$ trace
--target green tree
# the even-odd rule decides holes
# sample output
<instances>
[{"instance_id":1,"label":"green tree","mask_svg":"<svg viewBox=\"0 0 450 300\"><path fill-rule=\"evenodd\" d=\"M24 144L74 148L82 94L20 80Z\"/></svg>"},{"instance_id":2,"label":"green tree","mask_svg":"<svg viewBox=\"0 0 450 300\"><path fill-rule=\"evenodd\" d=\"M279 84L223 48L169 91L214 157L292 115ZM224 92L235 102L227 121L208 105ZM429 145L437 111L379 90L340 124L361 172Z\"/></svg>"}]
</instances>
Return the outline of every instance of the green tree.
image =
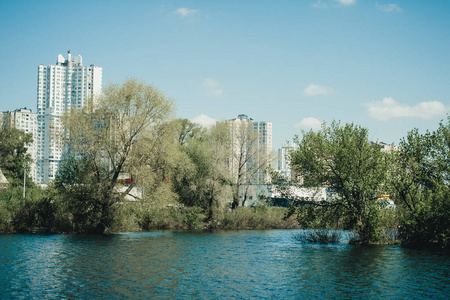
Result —
<instances>
[{"instance_id":1,"label":"green tree","mask_svg":"<svg viewBox=\"0 0 450 300\"><path fill-rule=\"evenodd\" d=\"M0 168L7 179L13 186L22 185L23 187L24 175L24 167L26 168L27 180L26 179L27 185L31 188L33 184L29 176L30 172L30 165L32 161L31 157L27 152L27 146L33 142L33 138L31 133L25 133L24 131L11 127L6 124L0 124Z\"/></svg>"},{"instance_id":2,"label":"green tree","mask_svg":"<svg viewBox=\"0 0 450 300\"><path fill-rule=\"evenodd\" d=\"M200 138L201 136L205 131L201 126L188 120L189 119L177 119L174 121L174 125L178 134L177 133L178 136L177 141L180 146L182 146L190 140L194 139L195 138Z\"/></svg>"},{"instance_id":3,"label":"green tree","mask_svg":"<svg viewBox=\"0 0 450 300\"><path fill-rule=\"evenodd\" d=\"M362 243L368 243L377 242L379 238L379 227L380 219L377 198L384 189L386 170L386 161L378 145L369 142L367 129L351 124L342 125L334 121L330 126L323 125L321 130L317 132L312 131L304 132L301 140L298 136L294 137L298 147L291 155L291 163L293 168L303 180L303 187L325 187L335 195L326 202L313 202L299 201L295 206L291 207L291 214L296 213L302 225L313 225L317 227L326 227L333 223L338 226L342 222L345 229L356 229L359 234Z\"/></svg>"},{"instance_id":4,"label":"green tree","mask_svg":"<svg viewBox=\"0 0 450 300\"><path fill-rule=\"evenodd\" d=\"M252 122L246 119L239 119L228 122L230 138L230 156L228 160L231 176L230 185L232 189L233 200L232 205L233 209L239 206L245 206L252 184L266 184L266 182L262 182L269 167L272 153L267 153L267 149L261 146L259 133L254 128Z\"/></svg>"},{"instance_id":5,"label":"green tree","mask_svg":"<svg viewBox=\"0 0 450 300\"><path fill-rule=\"evenodd\" d=\"M188 126L182 126L183 132L188 128L194 129L195 135L189 134L190 138L184 141L180 146L181 151L187 155L186 160L178 166L177 173L185 175L176 179L176 190L180 196L180 202L190 206L197 206L202 208L207 214L207 221L213 220L215 209L223 207L229 195L229 185L230 179L228 166L226 162L229 155L229 137L225 124L221 123L215 125L208 129L201 129L192 124ZM189 170L185 166L190 165Z\"/></svg>"},{"instance_id":6,"label":"green tree","mask_svg":"<svg viewBox=\"0 0 450 300\"><path fill-rule=\"evenodd\" d=\"M438 129L432 132L428 131L421 135L417 129L412 130L401 142L399 151L395 155L391 170L391 192L404 212L401 217L400 237L403 243L411 246L438 247L447 248L450 242L450 124L450 115L445 123L441 122Z\"/></svg>"},{"instance_id":7,"label":"green tree","mask_svg":"<svg viewBox=\"0 0 450 300\"><path fill-rule=\"evenodd\" d=\"M111 224L114 218L114 207L123 200L125 196L130 195L137 182L142 179L140 172L149 168L149 153L156 153L158 149L151 149L152 146L159 145L161 139L165 132L163 124L169 120L173 106L171 101L155 88L133 79L129 79L122 85L113 84L106 89L102 98L89 103L81 110L72 110L62 118L65 128L63 133L67 145L66 158L62 164L55 185L68 201L69 210L73 215L75 230L81 232L104 232ZM121 175L130 178L132 183L126 188L121 188Z\"/></svg>"},{"instance_id":8,"label":"green tree","mask_svg":"<svg viewBox=\"0 0 450 300\"><path fill-rule=\"evenodd\" d=\"M37 201L38 203L41 190L32 182L30 175L30 167L32 160L30 154L27 153L27 146L33 142L32 134L28 134L21 130L9 126L8 121L0 125L0 168L10 184L4 189L0 189L0 198L2 203L0 208L2 216L0 222L0 232L30 232L33 226L36 226L36 222L38 210ZM24 198L24 175L26 176L25 185L26 193Z\"/></svg>"}]
</instances>

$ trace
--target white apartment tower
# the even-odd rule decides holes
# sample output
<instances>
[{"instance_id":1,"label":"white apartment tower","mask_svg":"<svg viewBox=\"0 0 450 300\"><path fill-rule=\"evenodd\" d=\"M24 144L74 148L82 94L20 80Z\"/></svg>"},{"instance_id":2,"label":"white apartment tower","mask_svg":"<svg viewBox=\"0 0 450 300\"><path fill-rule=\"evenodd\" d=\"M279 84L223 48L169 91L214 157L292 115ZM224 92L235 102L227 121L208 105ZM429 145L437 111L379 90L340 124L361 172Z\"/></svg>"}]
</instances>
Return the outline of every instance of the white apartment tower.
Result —
<instances>
[{"instance_id":1,"label":"white apartment tower","mask_svg":"<svg viewBox=\"0 0 450 300\"><path fill-rule=\"evenodd\" d=\"M268 179L267 168L271 166L272 146L272 123L263 121L255 121L244 114L240 114L237 118L234 118L227 121L231 136L231 150L233 155L242 150L243 143L246 143L246 137L241 135L246 132L241 130L249 126L257 136L256 145L252 146L257 148L250 151L253 152L252 156L247 163L250 164L245 168L252 167L249 165L256 165L258 170L251 180L252 184L257 185L263 185L267 183ZM234 155L230 162L230 168L232 173L237 173L238 163Z\"/></svg>"},{"instance_id":2,"label":"white apartment tower","mask_svg":"<svg viewBox=\"0 0 450 300\"><path fill-rule=\"evenodd\" d=\"M265 161L264 166L259 169L258 174L256 178L256 184L265 185L269 180L268 176L269 174L267 169L271 167L272 159L272 123L264 121L252 121L253 128L258 134L259 139L258 146L261 151L259 151L259 157L256 159L259 161Z\"/></svg>"},{"instance_id":3,"label":"white apartment tower","mask_svg":"<svg viewBox=\"0 0 450 300\"><path fill-rule=\"evenodd\" d=\"M296 150L296 148L295 144L291 144L287 142L279 149L278 150L278 171L284 178L289 179L294 179L294 174L290 165L290 153Z\"/></svg>"},{"instance_id":4,"label":"white apartment tower","mask_svg":"<svg viewBox=\"0 0 450 300\"><path fill-rule=\"evenodd\" d=\"M36 174L34 178L35 182L40 184L44 184L54 179L60 163L64 145L62 140L54 133L63 130L60 120L60 116L73 107L82 108L90 98L94 100L101 95L102 89L102 68L93 65L87 66L82 66L82 58L79 54L76 58L71 58L71 51L68 51L68 56L66 60L62 55L58 55L56 65L39 65L38 70L37 101L37 116L38 130L36 138L37 139Z\"/></svg>"}]
</instances>

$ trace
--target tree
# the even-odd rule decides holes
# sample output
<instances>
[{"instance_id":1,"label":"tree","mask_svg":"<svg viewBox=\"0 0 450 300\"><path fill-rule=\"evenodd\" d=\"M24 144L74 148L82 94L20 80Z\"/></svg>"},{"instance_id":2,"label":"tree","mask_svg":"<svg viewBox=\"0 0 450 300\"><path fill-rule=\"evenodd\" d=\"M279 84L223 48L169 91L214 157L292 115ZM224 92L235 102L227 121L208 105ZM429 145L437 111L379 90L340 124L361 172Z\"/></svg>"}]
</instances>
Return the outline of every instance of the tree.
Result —
<instances>
[{"instance_id":1,"label":"tree","mask_svg":"<svg viewBox=\"0 0 450 300\"><path fill-rule=\"evenodd\" d=\"M404 244L415 246L447 248L450 242L450 115L446 124L442 121L436 131L420 134L417 129L412 130L401 142L399 151L394 156L391 173L391 192L404 212L401 218L400 237Z\"/></svg>"},{"instance_id":2,"label":"tree","mask_svg":"<svg viewBox=\"0 0 450 300\"><path fill-rule=\"evenodd\" d=\"M231 150L229 161L229 166L232 178L230 184L232 189L233 197L232 208L234 209L240 205L245 206L245 205L251 185L256 184L260 185L265 184L264 179L267 175L272 153L268 153L268 151L261 142L259 133L254 129L251 121L246 119L236 119L228 122L230 138Z\"/></svg>"},{"instance_id":3,"label":"tree","mask_svg":"<svg viewBox=\"0 0 450 300\"><path fill-rule=\"evenodd\" d=\"M31 232L33 228L37 226L41 227L46 226L51 222L49 214L44 212L44 196L46 192L37 187L31 179L30 175L31 155L27 153L27 145L31 144L33 140L32 134L9 126L6 122L0 126L0 168L11 184L5 189L0 189L0 199L8 201L2 201L0 210L2 215L0 222L0 232ZM26 193L24 198L24 174L26 177Z\"/></svg>"},{"instance_id":4,"label":"tree","mask_svg":"<svg viewBox=\"0 0 450 300\"><path fill-rule=\"evenodd\" d=\"M178 119L173 123L177 123L173 125L175 125L177 129L178 135L178 141L177 141L180 146L182 146L188 141L198 137L204 132L203 128L199 125L192 122L187 119Z\"/></svg>"},{"instance_id":5,"label":"tree","mask_svg":"<svg viewBox=\"0 0 450 300\"><path fill-rule=\"evenodd\" d=\"M27 181L26 179L27 186L32 186L32 182L29 176L30 172L31 157L27 152L27 146L33 142L33 138L31 133L25 133L24 131L11 127L6 124L0 124L0 168L5 176L11 184L13 186L23 185L24 179L24 166L27 170Z\"/></svg>"},{"instance_id":6,"label":"tree","mask_svg":"<svg viewBox=\"0 0 450 300\"><path fill-rule=\"evenodd\" d=\"M335 121L330 126L323 125L321 130L317 132L304 132L301 140L297 135L294 140L298 145L298 149L292 152L290 160L294 171L303 178L303 187L325 187L335 195L325 202L311 202L301 201L297 203L298 207L291 207L291 214L296 213L303 224L311 224L319 218L315 226L326 226L333 222L338 225L342 221L345 229L356 229L359 234L362 243L376 242L379 238L379 206L376 199L383 192L386 170L386 161L378 145L369 142L367 129L351 124L341 125Z\"/></svg>"},{"instance_id":7,"label":"tree","mask_svg":"<svg viewBox=\"0 0 450 300\"><path fill-rule=\"evenodd\" d=\"M180 196L180 202L190 206L196 206L200 207L207 213L207 221L213 220L215 208L220 208L223 204L224 200L228 195L228 189L230 180L228 167L226 161L229 156L229 137L225 124L221 123L215 125L208 129L201 129L192 124L181 127L184 132L188 127L190 132L195 132L195 134L182 134L185 136L189 136L180 146L181 151L186 154L186 161L178 166L177 174L185 174L181 177L178 177L175 183L176 190ZM185 168L187 164L191 167L189 169ZM182 124L190 124L184 121Z\"/></svg>"},{"instance_id":8,"label":"tree","mask_svg":"<svg viewBox=\"0 0 450 300\"><path fill-rule=\"evenodd\" d=\"M69 203L69 209L74 216L75 230L85 232L102 232L110 226L114 216L114 207L118 203L135 188L141 172L144 168L148 168L148 155L157 151L150 146L158 145L163 135L164 129L163 123L167 122L171 115L172 107L172 101L167 98L153 86L147 85L134 79L130 79L121 85L113 84L106 89L101 99L93 99L81 110L73 109L62 118L65 128L64 135L67 149L65 159L61 166L56 185L60 192L65 195ZM128 187L124 189L119 189L120 177L125 175L131 181Z\"/></svg>"}]
</instances>

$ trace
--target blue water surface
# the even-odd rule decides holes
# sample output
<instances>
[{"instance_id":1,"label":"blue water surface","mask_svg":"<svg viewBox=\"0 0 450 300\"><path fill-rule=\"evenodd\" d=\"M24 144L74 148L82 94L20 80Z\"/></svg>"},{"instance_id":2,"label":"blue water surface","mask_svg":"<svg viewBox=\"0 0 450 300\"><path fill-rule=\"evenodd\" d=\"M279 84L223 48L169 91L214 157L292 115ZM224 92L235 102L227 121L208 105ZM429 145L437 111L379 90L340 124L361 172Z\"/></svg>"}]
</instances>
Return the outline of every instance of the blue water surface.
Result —
<instances>
[{"instance_id":1,"label":"blue water surface","mask_svg":"<svg viewBox=\"0 0 450 300\"><path fill-rule=\"evenodd\" d=\"M292 237L299 230L269 230L265 231L219 231L215 232L191 231L163 231L143 233L129 233L109 235L0 235L0 299L93 299L146 299L150 298L171 299L380 299L450 299L450 257L446 252L407 249L397 246L355 246L344 244L325 245L300 243Z\"/></svg>"}]
</instances>

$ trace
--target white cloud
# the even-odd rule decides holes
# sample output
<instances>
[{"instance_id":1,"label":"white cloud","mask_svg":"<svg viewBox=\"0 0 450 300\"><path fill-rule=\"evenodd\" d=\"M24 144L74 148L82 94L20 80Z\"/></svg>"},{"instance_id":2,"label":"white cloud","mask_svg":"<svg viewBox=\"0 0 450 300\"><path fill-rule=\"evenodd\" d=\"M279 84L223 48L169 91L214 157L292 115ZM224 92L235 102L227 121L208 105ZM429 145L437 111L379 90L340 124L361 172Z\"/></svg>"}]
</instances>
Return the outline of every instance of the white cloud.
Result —
<instances>
[{"instance_id":1,"label":"white cloud","mask_svg":"<svg viewBox=\"0 0 450 300\"><path fill-rule=\"evenodd\" d=\"M205 93L208 97L222 97L224 93L223 90L222 85L217 81L210 78L206 78L202 83L203 88Z\"/></svg>"},{"instance_id":2,"label":"white cloud","mask_svg":"<svg viewBox=\"0 0 450 300\"><path fill-rule=\"evenodd\" d=\"M322 122L321 122L317 119L312 117L308 117L303 119L299 122L295 124L296 129L297 128L310 129L317 130L321 129Z\"/></svg>"},{"instance_id":3,"label":"white cloud","mask_svg":"<svg viewBox=\"0 0 450 300\"><path fill-rule=\"evenodd\" d=\"M436 101L422 102L413 106L408 105L399 103L390 97L386 97L381 101L377 101L365 104L368 108L368 112L371 117L379 121L386 121L393 118L401 118L405 117L414 118L428 119L440 116L444 116L446 112L450 109L450 107L446 107L442 102Z\"/></svg>"},{"instance_id":4,"label":"white cloud","mask_svg":"<svg viewBox=\"0 0 450 300\"><path fill-rule=\"evenodd\" d=\"M199 11L195 9L191 9L183 7L182 8L178 8L175 12L175 14L177 14L181 16L181 17L185 17L191 15L192 15L198 12Z\"/></svg>"},{"instance_id":5,"label":"white cloud","mask_svg":"<svg viewBox=\"0 0 450 300\"><path fill-rule=\"evenodd\" d=\"M310 6L314 8L321 9L325 9L329 7L329 6L333 6L331 0L323 2L321 1L323 0L316 0L316 2L312 3ZM334 0L332 1L337 2L342 5L352 5L356 3L356 0Z\"/></svg>"},{"instance_id":6,"label":"white cloud","mask_svg":"<svg viewBox=\"0 0 450 300\"><path fill-rule=\"evenodd\" d=\"M325 95L330 94L332 91L332 89L328 87L314 84L311 83L306 89L305 87L304 93L306 96L310 96Z\"/></svg>"},{"instance_id":7,"label":"white cloud","mask_svg":"<svg viewBox=\"0 0 450 300\"><path fill-rule=\"evenodd\" d=\"M196 123L201 125L205 127L208 127L213 125L218 121L204 114L202 114L196 117L191 120L194 123Z\"/></svg>"},{"instance_id":8,"label":"white cloud","mask_svg":"<svg viewBox=\"0 0 450 300\"><path fill-rule=\"evenodd\" d=\"M347 5L351 5L356 3L356 0L333 0L335 1L341 3L339 4Z\"/></svg>"},{"instance_id":9,"label":"white cloud","mask_svg":"<svg viewBox=\"0 0 450 300\"><path fill-rule=\"evenodd\" d=\"M324 9L328 7L328 5L327 4L322 2L321 0L316 0L318 1L312 4L311 3L311 7L320 9Z\"/></svg>"},{"instance_id":10,"label":"white cloud","mask_svg":"<svg viewBox=\"0 0 450 300\"><path fill-rule=\"evenodd\" d=\"M380 4L376 3L376 8L381 11L386 12L400 12L403 10L396 4Z\"/></svg>"}]
</instances>

